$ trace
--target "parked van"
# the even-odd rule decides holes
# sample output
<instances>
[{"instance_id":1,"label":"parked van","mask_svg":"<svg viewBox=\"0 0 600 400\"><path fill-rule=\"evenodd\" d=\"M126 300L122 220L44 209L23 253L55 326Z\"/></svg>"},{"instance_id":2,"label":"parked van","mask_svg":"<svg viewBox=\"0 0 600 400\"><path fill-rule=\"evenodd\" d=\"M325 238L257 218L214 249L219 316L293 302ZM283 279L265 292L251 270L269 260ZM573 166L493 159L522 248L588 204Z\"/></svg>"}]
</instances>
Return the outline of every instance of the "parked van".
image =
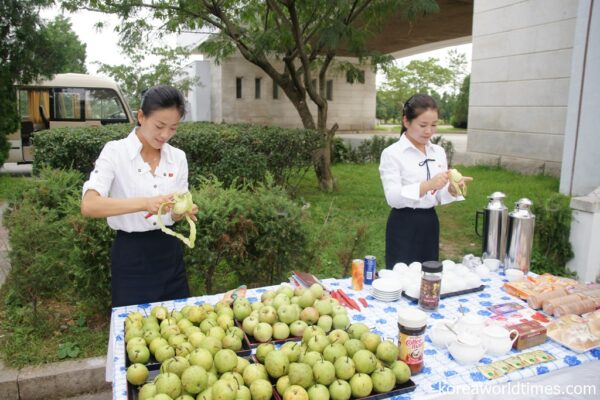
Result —
<instances>
[{"instance_id":1,"label":"parked van","mask_svg":"<svg viewBox=\"0 0 600 400\"><path fill-rule=\"evenodd\" d=\"M82 74L69 73L55 75L54 79L17 87L18 108L21 119L20 129L12 134L8 135L10 146L9 154L7 162L25 163L33 161L31 140L32 134L43 129L67 127L97 126L115 123L134 123L134 119L125 99L115 82L109 79Z\"/></svg>"}]
</instances>

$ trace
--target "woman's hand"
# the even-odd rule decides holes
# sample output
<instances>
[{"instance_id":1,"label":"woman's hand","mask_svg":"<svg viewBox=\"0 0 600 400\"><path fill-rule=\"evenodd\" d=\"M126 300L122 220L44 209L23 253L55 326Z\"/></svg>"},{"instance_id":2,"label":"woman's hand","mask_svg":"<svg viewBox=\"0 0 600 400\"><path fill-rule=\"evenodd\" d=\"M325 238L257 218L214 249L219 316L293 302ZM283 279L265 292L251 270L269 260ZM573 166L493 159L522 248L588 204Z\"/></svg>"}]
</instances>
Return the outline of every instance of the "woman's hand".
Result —
<instances>
[{"instance_id":1,"label":"woman's hand","mask_svg":"<svg viewBox=\"0 0 600 400\"><path fill-rule=\"evenodd\" d=\"M193 221L197 221L197 219L196 215L198 212L198 208L196 204L193 204L192 210L191 211L184 214L177 214L172 211L171 212L172 219L175 221L178 221L184 218L186 215L190 217Z\"/></svg>"},{"instance_id":2,"label":"woman's hand","mask_svg":"<svg viewBox=\"0 0 600 400\"><path fill-rule=\"evenodd\" d=\"M473 178L471 177L463 176L461 180L458 182L458 186L460 187L462 192L466 195L466 190L467 182L469 182L473 180ZM457 192L453 185L449 185L448 190L449 193L453 196L463 195L461 194L463 193L457 193Z\"/></svg>"},{"instance_id":3,"label":"woman's hand","mask_svg":"<svg viewBox=\"0 0 600 400\"><path fill-rule=\"evenodd\" d=\"M428 182L428 184L430 188L430 190L440 190L447 184L449 180L448 173L446 170L445 172L441 172L432 177Z\"/></svg>"},{"instance_id":4,"label":"woman's hand","mask_svg":"<svg viewBox=\"0 0 600 400\"><path fill-rule=\"evenodd\" d=\"M174 199L172 194L167 195L163 195L150 197L146 198L146 210L150 215L157 214L160 207L163 203L168 203L163 206L163 213L167 213L171 210Z\"/></svg>"}]
</instances>

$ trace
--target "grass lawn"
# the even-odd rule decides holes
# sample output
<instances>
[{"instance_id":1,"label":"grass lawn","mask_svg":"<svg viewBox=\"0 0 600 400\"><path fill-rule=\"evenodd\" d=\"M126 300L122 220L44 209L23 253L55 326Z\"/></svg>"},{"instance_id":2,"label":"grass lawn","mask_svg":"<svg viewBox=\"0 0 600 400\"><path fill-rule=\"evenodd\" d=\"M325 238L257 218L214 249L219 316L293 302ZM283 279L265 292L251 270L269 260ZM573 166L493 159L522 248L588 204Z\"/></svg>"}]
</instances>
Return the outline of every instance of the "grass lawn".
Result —
<instances>
[{"instance_id":1,"label":"grass lawn","mask_svg":"<svg viewBox=\"0 0 600 400\"><path fill-rule=\"evenodd\" d=\"M352 257L362 257L368 254L377 256L379 269L384 265L385 243L385 227L390 208L385 201L377 164L356 165L340 164L334 166L333 171L338 183L338 191L334 193L322 193L315 186L314 176L310 173L303 181L298 196L305 202L310 203L310 215L313 237L321 243L317 250L320 256L321 265L313 271L321 277L340 276L343 271L339 258L354 248ZM555 178L543 176L526 176L504 170L485 167L469 167L457 166L463 175L471 176L475 179L469 187L466 200L437 208L441 229L441 259L461 260L463 255L470 253L480 256L482 243L474 232L475 212L484 208L487 204L487 196L496 191L502 191L507 195L506 204L510 211L514 208L514 201L526 196L534 201L545 198L557 192L559 182ZM357 234L361 234L361 228L365 229L364 238L358 246L354 245Z\"/></svg>"},{"instance_id":2,"label":"grass lawn","mask_svg":"<svg viewBox=\"0 0 600 400\"><path fill-rule=\"evenodd\" d=\"M6 201L14 195L18 193L26 187L29 178L8 176L4 175L0 175L0 201Z\"/></svg>"}]
</instances>

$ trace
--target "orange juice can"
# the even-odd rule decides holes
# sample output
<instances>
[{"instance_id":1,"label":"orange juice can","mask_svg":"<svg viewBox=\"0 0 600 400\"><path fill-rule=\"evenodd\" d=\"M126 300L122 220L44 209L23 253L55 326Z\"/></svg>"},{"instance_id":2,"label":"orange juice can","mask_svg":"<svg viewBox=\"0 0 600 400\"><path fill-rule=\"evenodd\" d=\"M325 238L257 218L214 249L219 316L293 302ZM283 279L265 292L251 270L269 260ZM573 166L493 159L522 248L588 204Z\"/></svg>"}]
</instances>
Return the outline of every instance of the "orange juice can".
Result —
<instances>
[{"instance_id":1,"label":"orange juice can","mask_svg":"<svg viewBox=\"0 0 600 400\"><path fill-rule=\"evenodd\" d=\"M354 259L352 262L352 285L354 290L362 290L364 282L364 260L360 259Z\"/></svg>"}]
</instances>

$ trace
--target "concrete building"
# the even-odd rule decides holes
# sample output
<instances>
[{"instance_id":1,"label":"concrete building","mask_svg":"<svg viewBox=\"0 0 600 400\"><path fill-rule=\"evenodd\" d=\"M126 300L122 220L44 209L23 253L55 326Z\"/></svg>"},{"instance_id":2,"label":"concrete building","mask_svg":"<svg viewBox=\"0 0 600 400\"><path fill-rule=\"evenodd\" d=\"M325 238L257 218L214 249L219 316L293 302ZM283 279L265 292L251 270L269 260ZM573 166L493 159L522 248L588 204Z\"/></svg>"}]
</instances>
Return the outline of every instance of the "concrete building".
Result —
<instances>
[{"instance_id":1,"label":"concrete building","mask_svg":"<svg viewBox=\"0 0 600 400\"><path fill-rule=\"evenodd\" d=\"M247 61L239 54L217 64L209 60L197 60L187 66L187 74L198 79L198 84L191 89L187 96L190 103L190 120L235 123L244 122L294 128L302 127L302 123L297 111L283 92L263 70ZM340 130L364 130L373 129L375 122L375 100L376 92L374 71L367 65L359 66L364 73L364 81L349 83L344 73L336 71L335 65L331 65L326 82L326 94L328 101L328 126L338 123ZM316 118L317 106L311 102L311 111ZM340 58L344 61L358 62L351 58ZM283 64L273 63L283 70Z\"/></svg>"}]
</instances>

